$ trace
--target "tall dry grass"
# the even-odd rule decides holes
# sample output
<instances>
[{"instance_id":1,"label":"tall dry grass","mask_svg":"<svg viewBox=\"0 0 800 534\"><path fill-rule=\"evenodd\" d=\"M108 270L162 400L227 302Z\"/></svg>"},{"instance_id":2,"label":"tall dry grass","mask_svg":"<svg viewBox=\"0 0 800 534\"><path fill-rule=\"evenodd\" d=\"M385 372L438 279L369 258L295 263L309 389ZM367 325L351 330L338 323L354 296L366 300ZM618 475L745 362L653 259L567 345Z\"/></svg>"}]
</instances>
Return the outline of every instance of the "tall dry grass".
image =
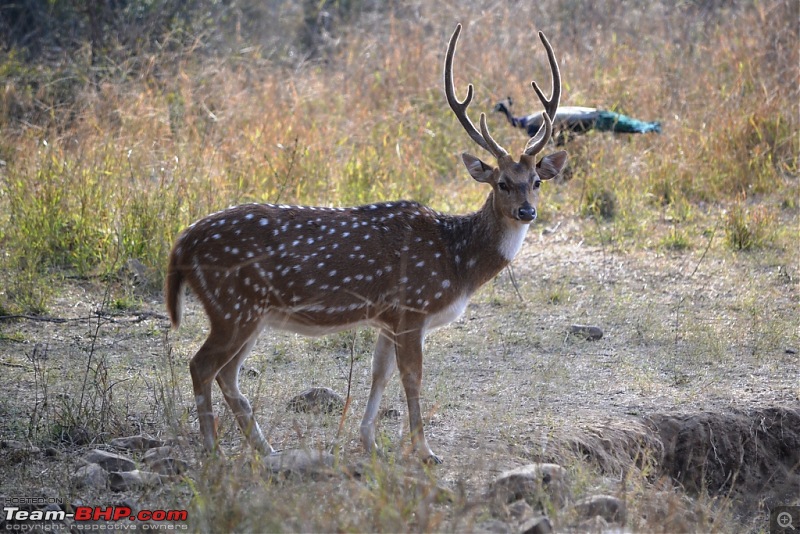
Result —
<instances>
[{"instance_id":1,"label":"tall dry grass","mask_svg":"<svg viewBox=\"0 0 800 534\"><path fill-rule=\"evenodd\" d=\"M547 84L547 67L534 31L545 30L554 45L564 74L564 104L601 106L665 124L663 135L631 138L590 135L570 144L572 183L545 191L543 218L592 218L596 198L615 199L605 236L619 246L691 245L708 228L775 222L796 229L798 186L798 55L797 4L789 1L634 5L612 0L605 2L544 2L524 4L411 5L362 11L336 27L334 38L310 60L303 60L296 45L303 14L287 4L279 12L285 25L269 24L269 35L235 35L236 47L214 51L215 33L198 34L194 45L143 54L95 72L80 52L59 65L29 65L14 51L3 55L5 89L0 100L0 157L3 161L0 221L4 286L0 301L5 309L45 311L54 288L50 281L68 271L84 275L112 273L132 257L149 267L153 286L158 288L166 254L176 233L193 219L233 203L252 201L322 204L353 204L400 197L413 198L447 212L478 208L485 191L466 177L457 154L475 150L446 107L440 86L444 45L457 20L466 25L457 58L456 82L462 96L469 81L476 85L473 118L507 95L514 97L518 114L538 111L529 83L532 78ZM491 130L513 151L524 146L525 136L492 113ZM786 246L786 232L762 232ZM747 219L753 206L768 216Z\"/></svg>"}]
</instances>

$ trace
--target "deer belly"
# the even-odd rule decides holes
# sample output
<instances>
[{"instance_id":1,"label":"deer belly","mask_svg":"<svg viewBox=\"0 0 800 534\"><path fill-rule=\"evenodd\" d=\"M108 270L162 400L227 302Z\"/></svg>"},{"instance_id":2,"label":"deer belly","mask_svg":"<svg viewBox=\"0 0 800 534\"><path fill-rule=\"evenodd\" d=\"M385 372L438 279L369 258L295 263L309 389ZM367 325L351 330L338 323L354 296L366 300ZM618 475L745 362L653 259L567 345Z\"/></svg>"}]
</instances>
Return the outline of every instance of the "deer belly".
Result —
<instances>
[{"instance_id":1,"label":"deer belly","mask_svg":"<svg viewBox=\"0 0 800 534\"><path fill-rule=\"evenodd\" d=\"M425 324L425 330L428 331L450 323L458 319L464 312L469 301L469 295L464 294L456 299L447 307L435 313L428 315Z\"/></svg>"},{"instance_id":2,"label":"deer belly","mask_svg":"<svg viewBox=\"0 0 800 534\"><path fill-rule=\"evenodd\" d=\"M353 304L341 306L331 305L324 308L319 305L313 305L305 307L299 306L293 309L275 308L268 310L263 319L264 325L273 329L289 331L308 336L321 336L353 328L360 325L371 323L370 319L367 315L366 307Z\"/></svg>"}]
</instances>

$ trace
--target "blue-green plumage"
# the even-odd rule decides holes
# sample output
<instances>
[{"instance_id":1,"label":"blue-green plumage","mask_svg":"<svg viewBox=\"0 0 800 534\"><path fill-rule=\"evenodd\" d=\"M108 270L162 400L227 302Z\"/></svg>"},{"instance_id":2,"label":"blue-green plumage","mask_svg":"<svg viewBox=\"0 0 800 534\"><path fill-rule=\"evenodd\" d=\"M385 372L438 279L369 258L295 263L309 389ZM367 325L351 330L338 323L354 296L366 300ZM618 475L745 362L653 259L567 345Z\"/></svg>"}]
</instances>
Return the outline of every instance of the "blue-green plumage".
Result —
<instances>
[{"instance_id":1,"label":"blue-green plumage","mask_svg":"<svg viewBox=\"0 0 800 534\"><path fill-rule=\"evenodd\" d=\"M660 122L648 122L635 119L619 113L608 111L598 111L594 126L597 131L610 131L618 133L647 133L652 132L657 133L661 133L661 126Z\"/></svg>"},{"instance_id":2,"label":"blue-green plumage","mask_svg":"<svg viewBox=\"0 0 800 534\"><path fill-rule=\"evenodd\" d=\"M646 122L615 112L595 108L576 106L563 106L558 108L553 123L555 140L560 144L577 134L585 133L590 130L607 131L618 133L661 133L662 129L660 122ZM526 130L529 136L535 135L542 123L541 113L518 117L514 117L510 110L512 103L511 98L509 97L496 105L494 110L503 113L512 125Z\"/></svg>"}]
</instances>

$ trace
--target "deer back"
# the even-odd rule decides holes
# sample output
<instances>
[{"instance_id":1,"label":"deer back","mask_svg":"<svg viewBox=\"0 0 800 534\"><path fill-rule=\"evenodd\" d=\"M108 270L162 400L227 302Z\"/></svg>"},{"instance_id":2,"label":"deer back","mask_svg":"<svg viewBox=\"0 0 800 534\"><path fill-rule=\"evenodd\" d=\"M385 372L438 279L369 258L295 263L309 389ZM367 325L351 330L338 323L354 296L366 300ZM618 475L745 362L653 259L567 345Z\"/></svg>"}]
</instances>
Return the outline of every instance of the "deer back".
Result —
<instances>
[{"instance_id":1,"label":"deer back","mask_svg":"<svg viewBox=\"0 0 800 534\"><path fill-rule=\"evenodd\" d=\"M504 256L502 243L497 247L486 246L497 238L481 211L464 217L446 216L410 200L348 208L323 208L261 204L241 205L207 216L189 227L178 239L171 258L172 286L188 284L200 299L213 324L243 325L265 320L273 326L310 334L323 334L367 321L393 327L406 314L429 316L445 315L454 302L466 301L469 294L504 267L510 259ZM169 306L174 321L178 303Z\"/></svg>"}]
</instances>

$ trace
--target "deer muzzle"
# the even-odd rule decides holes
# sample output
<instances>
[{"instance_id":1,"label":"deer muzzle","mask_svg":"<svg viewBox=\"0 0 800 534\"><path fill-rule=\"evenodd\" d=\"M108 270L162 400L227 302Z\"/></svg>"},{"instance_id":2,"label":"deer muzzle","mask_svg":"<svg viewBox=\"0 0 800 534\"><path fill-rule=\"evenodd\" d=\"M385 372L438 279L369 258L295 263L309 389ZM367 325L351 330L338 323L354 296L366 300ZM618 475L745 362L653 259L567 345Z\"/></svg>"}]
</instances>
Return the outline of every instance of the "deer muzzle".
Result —
<instances>
[{"instance_id":1,"label":"deer muzzle","mask_svg":"<svg viewBox=\"0 0 800 534\"><path fill-rule=\"evenodd\" d=\"M535 220L537 216L536 208L526 201L519 209L517 216L520 221L531 222Z\"/></svg>"}]
</instances>

